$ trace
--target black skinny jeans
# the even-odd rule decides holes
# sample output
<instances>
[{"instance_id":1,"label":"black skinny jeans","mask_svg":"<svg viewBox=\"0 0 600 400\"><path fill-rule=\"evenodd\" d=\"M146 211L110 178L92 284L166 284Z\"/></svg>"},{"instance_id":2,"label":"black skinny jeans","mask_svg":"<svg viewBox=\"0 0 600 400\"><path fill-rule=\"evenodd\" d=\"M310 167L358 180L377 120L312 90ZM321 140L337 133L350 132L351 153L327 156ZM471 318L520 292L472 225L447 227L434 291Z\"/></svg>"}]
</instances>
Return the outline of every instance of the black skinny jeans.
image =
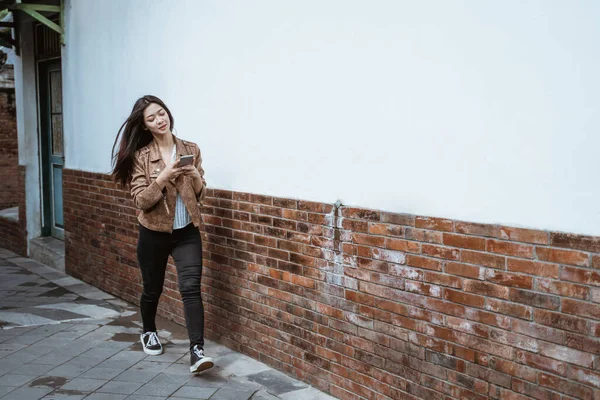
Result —
<instances>
[{"instance_id":1,"label":"black skinny jeans","mask_svg":"<svg viewBox=\"0 0 600 400\"><path fill-rule=\"evenodd\" d=\"M156 331L155 319L159 300L163 287L168 256L172 255L177 270L179 290L184 304L184 314L191 348L196 345L203 349L204 343L204 310L201 295L202 253L201 237L198 229L192 223L183 228L175 230L171 233L152 231L140 225L137 249L138 260L143 280L143 291L140 302L140 306L144 332Z\"/></svg>"}]
</instances>

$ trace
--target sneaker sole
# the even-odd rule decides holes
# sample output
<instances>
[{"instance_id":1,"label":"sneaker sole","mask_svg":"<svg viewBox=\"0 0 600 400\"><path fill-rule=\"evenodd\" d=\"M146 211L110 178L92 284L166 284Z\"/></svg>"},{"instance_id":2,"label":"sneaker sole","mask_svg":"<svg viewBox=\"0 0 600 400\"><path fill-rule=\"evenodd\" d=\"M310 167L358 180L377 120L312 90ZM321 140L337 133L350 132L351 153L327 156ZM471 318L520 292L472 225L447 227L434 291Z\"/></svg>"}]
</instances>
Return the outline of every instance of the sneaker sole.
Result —
<instances>
[{"instance_id":1,"label":"sneaker sole","mask_svg":"<svg viewBox=\"0 0 600 400\"><path fill-rule=\"evenodd\" d=\"M154 356L161 355L163 352L162 346L160 350L153 350L146 348L145 344L144 346L143 338L141 335L140 337L144 353L148 355L150 355Z\"/></svg>"},{"instance_id":2,"label":"sneaker sole","mask_svg":"<svg viewBox=\"0 0 600 400\"><path fill-rule=\"evenodd\" d=\"M161 355L163 352L163 350L151 350L144 347L143 350L145 354L154 356Z\"/></svg>"},{"instance_id":3,"label":"sneaker sole","mask_svg":"<svg viewBox=\"0 0 600 400\"><path fill-rule=\"evenodd\" d=\"M192 374L197 375L213 367L215 363L211 360L207 359L208 360L202 360L190 367L190 371Z\"/></svg>"}]
</instances>

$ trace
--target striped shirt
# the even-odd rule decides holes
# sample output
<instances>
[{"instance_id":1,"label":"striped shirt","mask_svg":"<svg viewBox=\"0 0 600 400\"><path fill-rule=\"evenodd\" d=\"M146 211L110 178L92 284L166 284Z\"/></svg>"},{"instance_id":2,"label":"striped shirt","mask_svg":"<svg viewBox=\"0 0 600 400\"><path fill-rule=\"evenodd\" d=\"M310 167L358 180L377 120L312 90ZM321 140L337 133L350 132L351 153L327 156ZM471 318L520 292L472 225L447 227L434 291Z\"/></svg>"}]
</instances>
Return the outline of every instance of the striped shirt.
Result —
<instances>
[{"instance_id":1,"label":"striped shirt","mask_svg":"<svg viewBox=\"0 0 600 400\"><path fill-rule=\"evenodd\" d=\"M180 229L185 227L192 222L192 220L179 193L177 193L173 229ZM176 146L173 146L172 158L171 162L175 162L177 158L176 151Z\"/></svg>"}]
</instances>

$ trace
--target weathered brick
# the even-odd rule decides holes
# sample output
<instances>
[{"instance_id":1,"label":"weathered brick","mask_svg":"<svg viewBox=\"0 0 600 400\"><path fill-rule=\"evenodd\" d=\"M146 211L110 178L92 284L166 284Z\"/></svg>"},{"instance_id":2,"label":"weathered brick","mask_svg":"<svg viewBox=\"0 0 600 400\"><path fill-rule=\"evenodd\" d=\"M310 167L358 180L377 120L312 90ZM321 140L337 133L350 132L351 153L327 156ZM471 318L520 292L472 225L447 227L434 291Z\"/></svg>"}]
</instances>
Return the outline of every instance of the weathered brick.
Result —
<instances>
[{"instance_id":1,"label":"weathered brick","mask_svg":"<svg viewBox=\"0 0 600 400\"><path fill-rule=\"evenodd\" d=\"M590 288L586 286L580 285L564 282L557 281L545 278L537 278L537 290L541 292L555 294L566 297L572 297L584 300L587 300L590 296Z\"/></svg>"},{"instance_id":2,"label":"weathered brick","mask_svg":"<svg viewBox=\"0 0 600 400\"><path fill-rule=\"evenodd\" d=\"M550 235L550 240L549 244L552 246L566 248L598 253L600 252L600 237L596 237L579 235L564 233L552 232Z\"/></svg>"},{"instance_id":3,"label":"weathered brick","mask_svg":"<svg viewBox=\"0 0 600 400\"><path fill-rule=\"evenodd\" d=\"M436 231L445 231L450 232L454 231L454 221L446 219L429 217L417 216L415 219L415 227L423 229L430 229Z\"/></svg>"},{"instance_id":4,"label":"weathered brick","mask_svg":"<svg viewBox=\"0 0 600 400\"><path fill-rule=\"evenodd\" d=\"M411 240L427 243L442 244L443 242L443 232L434 231L422 229L410 228L406 228L404 231L404 235L406 239Z\"/></svg>"},{"instance_id":5,"label":"weathered brick","mask_svg":"<svg viewBox=\"0 0 600 400\"><path fill-rule=\"evenodd\" d=\"M403 237L404 235L404 227L400 226L383 223L369 223L368 233L376 235L390 236Z\"/></svg>"},{"instance_id":6,"label":"weathered brick","mask_svg":"<svg viewBox=\"0 0 600 400\"><path fill-rule=\"evenodd\" d=\"M526 289L533 289L533 277L525 275L488 269L485 274L485 280L502 285L516 287Z\"/></svg>"},{"instance_id":7,"label":"weathered brick","mask_svg":"<svg viewBox=\"0 0 600 400\"><path fill-rule=\"evenodd\" d=\"M502 254L515 257L526 258L530 258L530 259L534 257L534 248L532 245L528 245L511 242L497 240L491 239L487 239L487 251L494 253Z\"/></svg>"},{"instance_id":8,"label":"weathered brick","mask_svg":"<svg viewBox=\"0 0 600 400\"><path fill-rule=\"evenodd\" d=\"M548 232L526 229L510 227L501 227L499 238L512 241L540 244L544 245L549 243Z\"/></svg>"},{"instance_id":9,"label":"weathered brick","mask_svg":"<svg viewBox=\"0 0 600 400\"><path fill-rule=\"evenodd\" d=\"M522 350L518 350L516 353L515 358L518 363L525 364L530 367L545 371L551 372L561 376L565 376L567 369L567 365L563 362L551 359L546 357Z\"/></svg>"},{"instance_id":10,"label":"weathered brick","mask_svg":"<svg viewBox=\"0 0 600 400\"><path fill-rule=\"evenodd\" d=\"M559 265L547 263L525 260L515 259L509 258L507 263L509 271L520 272L529 274L554 278L558 278L559 274Z\"/></svg>"},{"instance_id":11,"label":"weathered brick","mask_svg":"<svg viewBox=\"0 0 600 400\"><path fill-rule=\"evenodd\" d=\"M485 268L475 266L466 264L451 262L446 262L445 267L445 272L455 275L476 279L485 280Z\"/></svg>"},{"instance_id":12,"label":"weathered brick","mask_svg":"<svg viewBox=\"0 0 600 400\"><path fill-rule=\"evenodd\" d=\"M564 313L574 315L600 320L600 305L592 304L591 303L573 300L571 299L563 298L562 301L561 311Z\"/></svg>"},{"instance_id":13,"label":"weathered brick","mask_svg":"<svg viewBox=\"0 0 600 400\"><path fill-rule=\"evenodd\" d=\"M557 400L561 400L561 396L558 394L550 391L541 387L519 379L513 379L512 385L512 389L517 392L525 394L528 396L538 399Z\"/></svg>"},{"instance_id":14,"label":"weathered brick","mask_svg":"<svg viewBox=\"0 0 600 400\"><path fill-rule=\"evenodd\" d=\"M500 227L496 225L481 224L465 222L459 221L455 221L455 231L458 233L480 236L499 237L500 233Z\"/></svg>"},{"instance_id":15,"label":"weathered brick","mask_svg":"<svg viewBox=\"0 0 600 400\"><path fill-rule=\"evenodd\" d=\"M593 392L590 388L574 383L571 381L552 375L543 372L538 374L538 381L539 385L549 388L553 390L579 399L592 400L593 398Z\"/></svg>"},{"instance_id":16,"label":"weathered brick","mask_svg":"<svg viewBox=\"0 0 600 400\"><path fill-rule=\"evenodd\" d=\"M414 226L415 224L415 215L405 214L392 213L386 212L380 212L380 218L381 222L399 225Z\"/></svg>"},{"instance_id":17,"label":"weathered brick","mask_svg":"<svg viewBox=\"0 0 600 400\"><path fill-rule=\"evenodd\" d=\"M576 350L571 348L550 343L540 342L539 347L539 354L550 358L581 366L587 368L593 368L594 364L594 356L591 354Z\"/></svg>"},{"instance_id":18,"label":"weathered brick","mask_svg":"<svg viewBox=\"0 0 600 400\"><path fill-rule=\"evenodd\" d=\"M466 250L462 250L460 256L460 261L467 263L480 265L492 268L501 269L505 269L506 265L506 257L491 254L487 253L470 251Z\"/></svg>"},{"instance_id":19,"label":"weathered brick","mask_svg":"<svg viewBox=\"0 0 600 400\"><path fill-rule=\"evenodd\" d=\"M353 242L357 244L378 247L385 247L386 239L385 237L366 234L355 233L353 236Z\"/></svg>"},{"instance_id":20,"label":"weathered brick","mask_svg":"<svg viewBox=\"0 0 600 400\"><path fill-rule=\"evenodd\" d=\"M568 370L567 368L566 378L583 384L591 386L595 388L600 388L600 372L592 371L591 370L575 366L569 366ZM559 374L563 376L566 374Z\"/></svg>"},{"instance_id":21,"label":"weathered brick","mask_svg":"<svg viewBox=\"0 0 600 400\"><path fill-rule=\"evenodd\" d=\"M514 332L520 333L547 341L561 344L565 342L566 335L564 331L547 326L542 325L528 321L518 320L513 320L511 325ZM544 310L535 310L539 312Z\"/></svg>"},{"instance_id":22,"label":"weathered brick","mask_svg":"<svg viewBox=\"0 0 600 400\"><path fill-rule=\"evenodd\" d=\"M380 221L380 212L373 210L357 208L349 207L342 207L341 210L341 215L345 218L358 219L374 221Z\"/></svg>"},{"instance_id":23,"label":"weathered brick","mask_svg":"<svg viewBox=\"0 0 600 400\"><path fill-rule=\"evenodd\" d=\"M560 298L556 296L552 296L524 290L516 289L511 288L509 297L511 301L518 303L529 305L536 307L545 308L555 310L560 308Z\"/></svg>"},{"instance_id":24,"label":"weathered brick","mask_svg":"<svg viewBox=\"0 0 600 400\"><path fill-rule=\"evenodd\" d=\"M432 283L436 285L446 286L451 287L457 289L462 289L463 280L458 277L446 274L439 273L431 271L425 271L422 278L425 282Z\"/></svg>"},{"instance_id":25,"label":"weathered brick","mask_svg":"<svg viewBox=\"0 0 600 400\"><path fill-rule=\"evenodd\" d=\"M411 253L420 253L421 249L421 245L419 243L405 240L401 239L396 239L388 238L385 242L385 248L393 250Z\"/></svg>"},{"instance_id":26,"label":"weathered brick","mask_svg":"<svg viewBox=\"0 0 600 400\"><path fill-rule=\"evenodd\" d=\"M444 293L443 296L446 300L465 305L479 308L483 308L485 301L484 297L450 289L444 289Z\"/></svg>"},{"instance_id":27,"label":"weathered brick","mask_svg":"<svg viewBox=\"0 0 600 400\"><path fill-rule=\"evenodd\" d=\"M489 299L486 304L486 310L496 312L502 314L513 316L519 318L530 320L532 316L532 307L523 305L512 303L497 299Z\"/></svg>"},{"instance_id":28,"label":"weathered brick","mask_svg":"<svg viewBox=\"0 0 600 400\"><path fill-rule=\"evenodd\" d=\"M498 285L492 284L492 283L475 280L465 279L463 282L463 290L466 292L475 293L481 295L505 299L509 299L509 287Z\"/></svg>"},{"instance_id":29,"label":"weathered brick","mask_svg":"<svg viewBox=\"0 0 600 400\"><path fill-rule=\"evenodd\" d=\"M527 380L531 382L536 382L537 376L538 373L536 369L528 367L523 365L517 364L511 361L495 357L492 357L489 362L490 367L499 372L509 375L521 378Z\"/></svg>"},{"instance_id":30,"label":"weathered brick","mask_svg":"<svg viewBox=\"0 0 600 400\"><path fill-rule=\"evenodd\" d=\"M460 250L453 248L427 244L422 244L422 254L433 257L438 258L453 260L459 260L460 256Z\"/></svg>"},{"instance_id":31,"label":"weathered brick","mask_svg":"<svg viewBox=\"0 0 600 400\"><path fill-rule=\"evenodd\" d=\"M486 250L486 240L482 238L478 237L463 235L448 233L443 233L443 244L447 246L469 249L476 250Z\"/></svg>"},{"instance_id":32,"label":"weathered brick","mask_svg":"<svg viewBox=\"0 0 600 400\"><path fill-rule=\"evenodd\" d=\"M555 249L556 248L536 247L536 253L539 259L543 261L556 262L554 263L567 264L588 267L590 264L590 256L586 253L579 251Z\"/></svg>"},{"instance_id":33,"label":"weathered brick","mask_svg":"<svg viewBox=\"0 0 600 400\"><path fill-rule=\"evenodd\" d=\"M421 268L431 270L442 271L442 263L438 260L431 258L408 254L406 257L406 264L413 267Z\"/></svg>"}]
</instances>

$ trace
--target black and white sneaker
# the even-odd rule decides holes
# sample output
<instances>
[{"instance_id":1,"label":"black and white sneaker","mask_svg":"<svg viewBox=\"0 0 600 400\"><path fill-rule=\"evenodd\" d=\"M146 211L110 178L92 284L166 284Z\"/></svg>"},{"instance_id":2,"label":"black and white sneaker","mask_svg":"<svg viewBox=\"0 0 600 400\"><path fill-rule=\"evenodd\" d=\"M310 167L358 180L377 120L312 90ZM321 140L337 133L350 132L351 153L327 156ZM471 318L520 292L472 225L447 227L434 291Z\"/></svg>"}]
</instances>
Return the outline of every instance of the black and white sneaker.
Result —
<instances>
[{"instance_id":1,"label":"black and white sneaker","mask_svg":"<svg viewBox=\"0 0 600 400\"><path fill-rule=\"evenodd\" d=\"M191 349L191 353L190 364L191 362L190 372L193 374L198 374L213 367L215 362L210 357L206 357L202 348L196 345Z\"/></svg>"},{"instance_id":2,"label":"black and white sneaker","mask_svg":"<svg viewBox=\"0 0 600 400\"><path fill-rule=\"evenodd\" d=\"M146 332L141 335L141 340L144 352L149 355L159 355L163 353L163 348L159 340L158 336L156 332Z\"/></svg>"}]
</instances>

